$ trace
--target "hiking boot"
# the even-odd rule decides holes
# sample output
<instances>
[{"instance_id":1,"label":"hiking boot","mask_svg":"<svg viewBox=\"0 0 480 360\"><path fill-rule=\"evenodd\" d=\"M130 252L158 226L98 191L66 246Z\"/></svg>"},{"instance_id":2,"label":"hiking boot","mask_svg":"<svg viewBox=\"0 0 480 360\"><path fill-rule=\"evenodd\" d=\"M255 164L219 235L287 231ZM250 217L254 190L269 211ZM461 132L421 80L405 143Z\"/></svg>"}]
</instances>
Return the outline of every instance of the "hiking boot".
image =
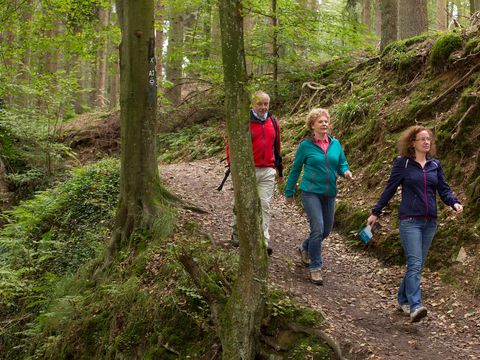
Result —
<instances>
[{"instance_id":1,"label":"hiking boot","mask_svg":"<svg viewBox=\"0 0 480 360\"><path fill-rule=\"evenodd\" d=\"M322 285L323 283L322 273L321 270L315 270L310 272L310 281L315 284L318 285Z\"/></svg>"},{"instance_id":2,"label":"hiking boot","mask_svg":"<svg viewBox=\"0 0 480 360\"><path fill-rule=\"evenodd\" d=\"M420 321L423 318L427 315L427 309L423 306L421 306L417 308L410 313L410 320L412 323Z\"/></svg>"},{"instance_id":3,"label":"hiking boot","mask_svg":"<svg viewBox=\"0 0 480 360\"><path fill-rule=\"evenodd\" d=\"M237 237L238 236L235 236L232 232L231 237L231 238L230 242L232 246L237 247L239 246L239 241Z\"/></svg>"},{"instance_id":4,"label":"hiking boot","mask_svg":"<svg viewBox=\"0 0 480 360\"><path fill-rule=\"evenodd\" d=\"M267 246L267 252L268 256L271 256L273 253L273 249L269 246Z\"/></svg>"},{"instance_id":5,"label":"hiking boot","mask_svg":"<svg viewBox=\"0 0 480 360\"><path fill-rule=\"evenodd\" d=\"M403 313L404 314L409 315L410 313L410 308L409 304L402 304L401 306L399 303L397 309Z\"/></svg>"},{"instance_id":6,"label":"hiking boot","mask_svg":"<svg viewBox=\"0 0 480 360\"><path fill-rule=\"evenodd\" d=\"M307 266L311 263L310 262L308 251L305 250L301 247L298 248L298 249L303 265Z\"/></svg>"}]
</instances>

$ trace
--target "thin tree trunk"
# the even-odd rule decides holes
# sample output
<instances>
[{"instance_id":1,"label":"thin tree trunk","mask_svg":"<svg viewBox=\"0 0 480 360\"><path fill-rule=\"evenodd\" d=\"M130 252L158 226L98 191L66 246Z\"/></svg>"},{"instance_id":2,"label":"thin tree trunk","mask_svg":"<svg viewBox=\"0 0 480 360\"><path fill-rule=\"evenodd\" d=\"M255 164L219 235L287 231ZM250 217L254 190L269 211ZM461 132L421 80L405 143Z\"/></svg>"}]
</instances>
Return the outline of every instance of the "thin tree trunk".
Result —
<instances>
[{"instance_id":1,"label":"thin tree trunk","mask_svg":"<svg viewBox=\"0 0 480 360\"><path fill-rule=\"evenodd\" d=\"M164 38L163 15L163 0L156 0L155 21L155 35L156 57L156 65L157 81L160 85L163 81L162 79L163 75L163 69L162 65L163 61L163 48Z\"/></svg>"},{"instance_id":2,"label":"thin tree trunk","mask_svg":"<svg viewBox=\"0 0 480 360\"><path fill-rule=\"evenodd\" d=\"M122 39L120 47L120 76L121 134L121 156L120 199L116 217L115 229L109 253L111 259L115 252L122 247L130 244L132 232L140 228L151 230L160 210L160 182L156 160L155 137L155 132L157 96L155 66L154 11L154 0L117 0L118 16L122 33Z\"/></svg>"},{"instance_id":3,"label":"thin tree trunk","mask_svg":"<svg viewBox=\"0 0 480 360\"><path fill-rule=\"evenodd\" d=\"M398 0L398 39L404 39L420 35L428 30L427 0Z\"/></svg>"},{"instance_id":4,"label":"thin tree trunk","mask_svg":"<svg viewBox=\"0 0 480 360\"><path fill-rule=\"evenodd\" d=\"M363 0L362 16L362 20L366 27L369 33L371 30L371 0Z\"/></svg>"},{"instance_id":5,"label":"thin tree trunk","mask_svg":"<svg viewBox=\"0 0 480 360\"><path fill-rule=\"evenodd\" d=\"M107 95L106 91L107 87L107 60L108 38L105 36L101 42L97 54L97 69L96 84L95 103L97 107L101 108L105 108L107 105ZM109 7L100 7L99 12L99 25L101 33L109 24Z\"/></svg>"},{"instance_id":6,"label":"thin tree trunk","mask_svg":"<svg viewBox=\"0 0 480 360\"><path fill-rule=\"evenodd\" d=\"M183 45L184 27L182 14L177 13L175 9L169 19L170 24L168 34L168 42L166 60L166 79L171 83L171 87L165 91L165 95L170 101L174 107L180 104L182 96L182 86L181 82L182 74L183 52Z\"/></svg>"},{"instance_id":7,"label":"thin tree trunk","mask_svg":"<svg viewBox=\"0 0 480 360\"><path fill-rule=\"evenodd\" d=\"M224 359L254 359L266 297L267 257L263 236L261 210L256 184L249 128L249 103L246 88L246 71L242 19L242 9L241 0L219 0L225 92L225 105L227 121L227 132L229 144L235 203L237 207L237 221L240 244L240 260L238 276L226 305L220 317L220 338L222 343Z\"/></svg>"},{"instance_id":8,"label":"thin tree trunk","mask_svg":"<svg viewBox=\"0 0 480 360\"><path fill-rule=\"evenodd\" d=\"M272 66L273 94L274 98L278 98L278 65L279 61L278 36L278 28L277 5L277 0L272 0L272 30L273 34L272 39Z\"/></svg>"},{"instance_id":9,"label":"thin tree trunk","mask_svg":"<svg viewBox=\"0 0 480 360\"><path fill-rule=\"evenodd\" d=\"M437 29L443 31L447 30L447 0L437 0L436 3L436 19Z\"/></svg>"},{"instance_id":10,"label":"thin tree trunk","mask_svg":"<svg viewBox=\"0 0 480 360\"><path fill-rule=\"evenodd\" d=\"M382 16L381 31L381 51L383 51L388 44L392 42L397 40L397 25L398 15L397 0L381 0L381 12Z\"/></svg>"},{"instance_id":11,"label":"thin tree trunk","mask_svg":"<svg viewBox=\"0 0 480 360\"><path fill-rule=\"evenodd\" d=\"M381 5L381 0L374 0L376 1L375 6L375 30L376 34L381 35L382 18Z\"/></svg>"}]
</instances>

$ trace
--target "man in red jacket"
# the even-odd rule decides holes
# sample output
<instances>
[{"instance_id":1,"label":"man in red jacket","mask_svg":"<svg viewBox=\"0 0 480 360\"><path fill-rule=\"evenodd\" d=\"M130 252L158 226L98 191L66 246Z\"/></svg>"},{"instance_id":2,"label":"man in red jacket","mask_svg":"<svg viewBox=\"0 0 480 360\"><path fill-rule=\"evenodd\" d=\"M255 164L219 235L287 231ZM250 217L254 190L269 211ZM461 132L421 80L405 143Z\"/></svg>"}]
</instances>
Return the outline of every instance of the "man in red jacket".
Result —
<instances>
[{"instance_id":1,"label":"man in red jacket","mask_svg":"<svg viewBox=\"0 0 480 360\"><path fill-rule=\"evenodd\" d=\"M269 95L262 91L256 91L252 98L252 108L250 112L250 129L252 140L252 147L255 167L255 171L262 210L262 215L264 236L268 254L271 255L273 251L269 244L270 237L269 233L270 213L270 208L274 190L276 173L278 173L279 182L283 181L283 166L281 154L279 125L277 119L269 111L270 99ZM237 236L236 219L234 214L233 220L231 241L234 246L238 246L239 242ZM227 161L229 161L228 143L227 145Z\"/></svg>"}]
</instances>

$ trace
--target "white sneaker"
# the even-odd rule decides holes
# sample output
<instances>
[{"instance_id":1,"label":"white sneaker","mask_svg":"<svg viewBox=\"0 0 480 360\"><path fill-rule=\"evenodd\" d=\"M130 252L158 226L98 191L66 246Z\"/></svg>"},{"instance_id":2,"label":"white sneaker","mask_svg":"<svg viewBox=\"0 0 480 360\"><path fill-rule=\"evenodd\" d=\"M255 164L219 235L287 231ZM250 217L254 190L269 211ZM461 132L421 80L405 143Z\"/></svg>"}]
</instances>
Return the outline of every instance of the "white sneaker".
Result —
<instances>
[{"instance_id":1,"label":"white sneaker","mask_svg":"<svg viewBox=\"0 0 480 360\"><path fill-rule=\"evenodd\" d=\"M407 315L411 314L410 313L410 308L409 304L404 304L402 305L398 304L398 308L397 309Z\"/></svg>"},{"instance_id":2,"label":"white sneaker","mask_svg":"<svg viewBox=\"0 0 480 360\"><path fill-rule=\"evenodd\" d=\"M412 323L420 321L423 318L427 315L427 309L423 306L421 306L417 308L410 313L410 320Z\"/></svg>"}]
</instances>

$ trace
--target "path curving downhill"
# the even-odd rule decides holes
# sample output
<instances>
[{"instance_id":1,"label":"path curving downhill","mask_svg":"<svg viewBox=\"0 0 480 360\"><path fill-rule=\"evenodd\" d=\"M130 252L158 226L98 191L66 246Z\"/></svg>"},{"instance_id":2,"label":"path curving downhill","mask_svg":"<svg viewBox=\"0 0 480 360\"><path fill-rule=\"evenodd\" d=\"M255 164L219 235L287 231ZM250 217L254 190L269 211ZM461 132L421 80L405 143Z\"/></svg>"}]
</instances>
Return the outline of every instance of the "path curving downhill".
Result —
<instances>
[{"instance_id":1,"label":"path curving downhill","mask_svg":"<svg viewBox=\"0 0 480 360\"><path fill-rule=\"evenodd\" d=\"M316 286L309 282L307 269L301 264L297 250L298 245L308 234L307 220L297 207L285 205L283 196L276 192L273 203L270 243L274 251L269 263L269 278L272 283L289 292L301 303L321 311L329 322L328 332L340 343L345 356L348 360L363 359L407 360L443 360L480 359L480 301L472 296L453 289L442 283L437 273L425 271L422 279L423 299L429 315L419 323L411 324L408 317L396 310L396 290L403 273L403 266L386 266L379 261L364 253L353 251L346 246L346 239L334 231L324 243L324 286ZM232 196L233 191L230 179L221 192L216 191L225 170L216 158L191 162L162 165L160 171L163 181L175 194L205 210L207 214L188 213L202 226L202 231L206 233L219 245L229 246Z\"/></svg>"}]
</instances>

